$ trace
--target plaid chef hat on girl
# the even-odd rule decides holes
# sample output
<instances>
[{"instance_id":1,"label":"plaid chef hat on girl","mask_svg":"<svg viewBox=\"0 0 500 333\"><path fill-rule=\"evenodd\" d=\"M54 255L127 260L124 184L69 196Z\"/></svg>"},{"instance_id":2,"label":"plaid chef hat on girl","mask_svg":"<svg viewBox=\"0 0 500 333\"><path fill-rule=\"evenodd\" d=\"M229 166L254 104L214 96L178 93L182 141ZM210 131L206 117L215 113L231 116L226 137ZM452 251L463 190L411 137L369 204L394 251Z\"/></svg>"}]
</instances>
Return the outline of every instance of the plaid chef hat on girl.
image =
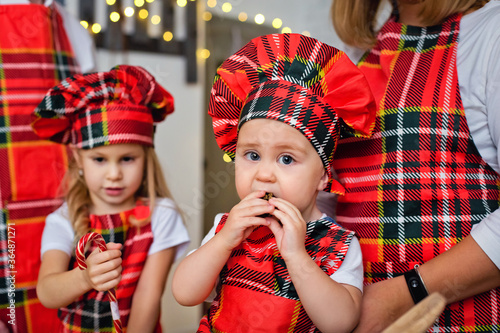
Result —
<instances>
[{"instance_id":1,"label":"plaid chef hat on girl","mask_svg":"<svg viewBox=\"0 0 500 333\"><path fill-rule=\"evenodd\" d=\"M374 126L376 105L368 84L364 76L342 51L336 49L315 39L298 34L273 34L255 38L225 61L218 69L211 92L208 113L212 118L216 140L220 148L230 157L234 159L239 128L247 121L258 118L272 119L283 122L299 130L311 143L320 157L329 177L329 183L325 191L343 194L345 189L333 178L331 165L337 142L340 123L338 117L352 129L354 136L369 136Z\"/></svg>"},{"instance_id":2,"label":"plaid chef hat on girl","mask_svg":"<svg viewBox=\"0 0 500 333\"><path fill-rule=\"evenodd\" d=\"M163 121L174 109L174 101L172 95L157 83L152 75L143 68L136 66L121 65L115 67L108 72L101 72L86 74L78 74L63 81L58 85L50 90L34 112L32 126L35 132L39 137L64 144L71 143L79 148L87 149L111 144L126 143L135 143L147 146L153 146L154 124Z\"/></svg>"}]
</instances>

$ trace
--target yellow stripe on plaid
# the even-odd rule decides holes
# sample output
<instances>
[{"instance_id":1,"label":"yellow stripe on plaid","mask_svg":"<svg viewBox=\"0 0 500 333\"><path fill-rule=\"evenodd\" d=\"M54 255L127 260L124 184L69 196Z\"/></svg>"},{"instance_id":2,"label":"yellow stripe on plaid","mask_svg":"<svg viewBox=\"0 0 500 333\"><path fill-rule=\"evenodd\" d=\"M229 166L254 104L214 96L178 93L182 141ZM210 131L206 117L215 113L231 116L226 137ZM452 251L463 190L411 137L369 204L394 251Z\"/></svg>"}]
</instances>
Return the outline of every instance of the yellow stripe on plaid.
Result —
<instances>
[{"instance_id":1,"label":"yellow stripe on plaid","mask_svg":"<svg viewBox=\"0 0 500 333\"><path fill-rule=\"evenodd\" d=\"M7 134L8 140L7 138L8 145L7 143L8 164L11 182L11 200L13 201L17 201L18 199L18 195L17 186L18 182L16 172L14 155L13 144L11 144L12 138L11 139L11 134L9 131ZM8 116L6 116L5 119L6 123L9 123ZM3 109L8 113L8 106Z\"/></svg>"},{"instance_id":2,"label":"yellow stripe on plaid","mask_svg":"<svg viewBox=\"0 0 500 333\"><path fill-rule=\"evenodd\" d=\"M360 238L358 242L362 245L402 245L433 244L443 244L446 242L452 241L453 244L456 244L464 238L451 238L440 237L436 238L425 238L421 239L417 238L405 238L403 244L396 239L380 239Z\"/></svg>"},{"instance_id":3,"label":"yellow stripe on plaid","mask_svg":"<svg viewBox=\"0 0 500 333\"><path fill-rule=\"evenodd\" d=\"M102 123L102 128L103 136L106 137L107 137L109 133L108 128L108 119L106 109L106 107L102 107L101 110L102 120L101 125ZM109 143L110 142L106 143L109 144Z\"/></svg>"},{"instance_id":4,"label":"yellow stripe on plaid","mask_svg":"<svg viewBox=\"0 0 500 333\"><path fill-rule=\"evenodd\" d=\"M38 140L36 141L24 141L10 142L7 144L0 144L0 148L16 148L21 147L19 148L30 147L39 147L54 146L58 144L47 141L42 140Z\"/></svg>"},{"instance_id":5,"label":"yellow stripe on plaid","mask_svg":"<svg viewBox=\"0 0 500 333\"><path fill-rule=\"evenodd\" d=\"M225 292L224 294L225 288L221 288L220 293L220 297L219 306L216 312L210 321L211 321L210 326L213 327L213 324L217 319L219 317L224 306L224 300Z\"/></svg>"},{"instance_id":6,"label":"yellow stripe on plaid","mask_svg":"<svg viewBox=\"0 0 500 333\"><path fill-rule=\"evenodd\" d=\"M2 53L5 54L17 54L21 53L36 54L54 54L54 50L53 49L41 48L16 48L14 49L2 49ZM68 57L73 55L72 52L64 51L58 51L59 54L63 55Z\"/></svg>"},{"instance_id":7,"label":"yellow stripe on plaid","mask_svg":"<svg viewBox=\"0 0 500 333\"><path fill-rule=\"evenodd\" d=\"M291 324L288 329L288 332L294 332L295 327L297 323L301 308L301 301L296 301L295 304L295 308L294 308L291 320Z\"/></svg>"}]
</instances>

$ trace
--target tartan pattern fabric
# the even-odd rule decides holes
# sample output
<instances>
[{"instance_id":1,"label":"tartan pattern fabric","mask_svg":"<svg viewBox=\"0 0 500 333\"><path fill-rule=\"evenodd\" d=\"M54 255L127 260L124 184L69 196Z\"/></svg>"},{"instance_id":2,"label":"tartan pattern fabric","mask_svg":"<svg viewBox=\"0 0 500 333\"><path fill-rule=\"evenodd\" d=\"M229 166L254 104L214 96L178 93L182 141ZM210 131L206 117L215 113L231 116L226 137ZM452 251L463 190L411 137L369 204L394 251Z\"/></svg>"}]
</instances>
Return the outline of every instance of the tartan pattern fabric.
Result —
<instances>
[{"instance_id":1,"label":"tartan pattern fabric","mask_svg":"<svg viewBox=\"0 0 500 333\"><path fill-rule=\"evenodd\" d=\"M36 286L40 264L40 246L45 217L61 204L62 200L56 199L60 182L67 167L67 151L65 147L50 142L42 141L35 135L30 126L32 112L49 89L68 76L75 74L80 71L63 27L62 20L55 6L48 8L41 5L0 5L1 32L0 37L0 231L0 319L7 327L15 332L54 332L59 324L56 310L43 308L36 295ZM11 284L11 277L15 277L15 283Z\"/></svg>"},{"instance_id":2,"label":"tartan pattern fabric","mask_svg":"<svg viewBox=\"0 0 500 333\"><path fill-rule=\"evenodd\" d=\"M208 314L202 319L198 332L239 332L258 331L281 332L318 332L303 308L287 270L286 264L279 252L274 236L268 227L259 226L252 232L248 238L233 250L220 275L220 284L217 289L218 293L209 310ZM328 217L307 223L305 246L308 253L315 262L327 275L331 275L339 268L343 261L354 233L338 226L333 219ZM227 219L228 214L224 214L216 229L216 233L222 229Z\"/></svg>"},{"instance_id":3,"label":"tartan pattern fabric","mask_svg":"<svg viewBox=\"0 0 500 333\"><path fill-rule=\"evenodd\" d=\"M96 216L90 214L90 222L91 230L102 235L106 243L113 242L122 244L122 279L118 285L116 292L122 325L125 331L126 330L132 302L132 298L146 260L148 252L153 240L153 235L150 223L138 228L130 225L129 218L132 214L139 219L149 217L149 208L145 206L138 206L131 210L117 214ZM61 332L115 332L107 292L92 290L65 308L60 309L58 313L62 323ZM70 265L71 269L78 266L73 256ZM94 246L87 250L86 257L96 247ZM160 327L158 322L157 329Z\"/></svg>"},{"instance_id":4,"label":"tartan pattern fabric","mask_svg":"<svg viewBox=\"0 0 500 333\"><path fill-rule=\"evenodd\" d=\"M275 34L258 37L254 39L226 60L218 69L211 92L208 113L212 116L215 136L218 145L233 159L236 148L238 128L245 122L257 118L271 119L283 122L299 130L311 142L321 159L330 179L326 190L343 194L343 189L333 178L331 171L331 161L338 137L339 117L360 135L368 135L373 127L375 112L375 104L367 82L362 74L343 52L312 38L297 34Z\"/></svg>"},{"instance_id":5,"label":"tartan pattern fabric","mask_svg":"<svg viewBox=\"0 0 500 333\"><path fill-rule=\"evenodd\" d=\"M422 263L451 248L470 233L471 227L499 207L500 189L500 177L480 156L471 137L460 96L456 66L456 57L460 15L451 16L442 26L421 28L402 25L390 20L380 31L377 44L372 51L364 56L358 65L372 85L379 107L374 134L369 140L362 140L347 136L340 140L335 161L336 172L346 188L346 196L339 199L337 212L339 224L355 231L360 239L365 269L365 280L367 284L394 277ZM447 306L437 323L428 331L439 332L496 332L500 327L498 320L500 288Z\"/></svg>"},{"instance_id":6,"label":"tartan pattern fabric","mask_svg":"<svg viewBox=\"0 0 500 333\"><path fill-rule=\"evenodd\" d=\"M153 147L154 124L163 121L167 115L174 111L174 101L172 95L157 83L152 75L143 68L136 66L119 65L107 72L84 74L78 74L65 80L49 91L34 112L32 127L36 134L45 139L64 144L71 143L79 148L87 149L111 144L128 143L135 143Z\"/></svg>"}]
</instances>

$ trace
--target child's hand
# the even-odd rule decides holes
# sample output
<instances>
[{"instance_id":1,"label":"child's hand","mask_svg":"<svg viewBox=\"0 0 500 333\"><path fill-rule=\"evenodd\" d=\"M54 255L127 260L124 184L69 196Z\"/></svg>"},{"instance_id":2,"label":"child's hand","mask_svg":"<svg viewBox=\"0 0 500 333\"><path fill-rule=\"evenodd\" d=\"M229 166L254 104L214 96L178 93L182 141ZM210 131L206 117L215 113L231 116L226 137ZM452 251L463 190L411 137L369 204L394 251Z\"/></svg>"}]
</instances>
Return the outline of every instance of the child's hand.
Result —
<instances>
[{"instance_id":1,"label":"child's hand","mask_svg":"<svg viewBox=\"0 0 500 333\"><path fill-rule=\"evenodd\" d=\"M275 237L279 251L285 261L289 258L291 258L298 254L305 253L305 246L306 224L299 210L291 203L283 199L274 197L269 200L269 203L275 206L277 208L271 213L279 222L274 219L269 218L270 223L269 227L273 233Z\"/></svg>"},{"instance_id":2,"label":"child's hand","mask_svg":"<svg viewBox=\"0 0 500 333\"><path fill-rule=\"evenodd\" d=\"M262 199L266 191L257 191L251 193L231 209L226 222L221 231L217 234L224 238L227 244L227 250L230 251L248 237L255 228L260 225L269 225L271 218L266 218L259 216L265 214L271 214L274 210L274 206L267 201Z\"/></svg>"},{"instance_id":3,"label":"child's hand","mask_svg":"<svg viewBox=\"0 0 500 333\"><path fill-rule=\"evenodd\" d=\"M117 286L121 279L121 273L122 269L121 265L122 261L121 256L121 244L113 243L111 242L106 244L107 246L107 251L101 252L96 248L86 259L87 268L83 271L86 279L91 288L100 291L105 291L113 288Z\"/></svg>"}]
</instances>

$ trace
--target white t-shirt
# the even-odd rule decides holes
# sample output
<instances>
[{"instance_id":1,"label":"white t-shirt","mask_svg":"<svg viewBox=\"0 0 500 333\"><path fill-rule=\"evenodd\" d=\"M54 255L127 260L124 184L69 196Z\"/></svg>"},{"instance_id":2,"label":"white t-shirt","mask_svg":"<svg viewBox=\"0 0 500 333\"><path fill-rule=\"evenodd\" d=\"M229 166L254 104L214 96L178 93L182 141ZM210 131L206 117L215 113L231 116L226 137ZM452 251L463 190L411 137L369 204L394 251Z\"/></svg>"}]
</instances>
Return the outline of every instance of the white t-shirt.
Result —
<instances>
[{"instance_id":1,"label":"white t-shirt","mask_svg":"<svg viewBox=\"0 0 500 333\"><path fill-rule=\"evenodd\" d=\"M460 90L466 117L472 137L477 148L483 158L496 172L500 173L500 156L498 148L500 144L500 1L492 0L480 9L464 16L461 21L457 54L457 68ZM472 230L471 235L481 248L500 270L500 210L496 210L489 215L481 222L475 225ZM344 46L339 48L344 50L351 60L356 63L365 51Z\"/></svg>"},{"instance_id":2,"label":"white t-shirt","mask_svg":"<svg viewBox=\"0 0 500 333\"><path fill-rule=\"evenodd\" d=\"M183 255L187 248L189 243L189 237L180 215L177 211L172 201L166 198L161 198L156 200L155 208L151 217L151 227L153 235L153 241L149 250L148 255L173 247L177 247L175 259L179 258ZM47 216L45 225L42 236L41 247L41 257L47 250L59 250L71 256L74 251L74 229L68 217L68 211L67 204L65 203L55 211Z\"/></svg>"},{"instance_id":3,"label":"white t-shirt","mask_svg":"<svg viewBox=\"0 0 500 333\"><path fill-rule=\"evenodd\" d=\"M338 283L351 285L357 288L361 291L363 291L363 274L362 255L359 242L356 237L353 237L343 262L336 272L333 273L330 277ZM215 231L220 221L224 214L217 214L214 220L214 225L204 238L201 244L202 246L215 236ZM324 214L323 218L327 216ZM195 252L193 251L189 253Z\"/></svg>"}]
</instances>

